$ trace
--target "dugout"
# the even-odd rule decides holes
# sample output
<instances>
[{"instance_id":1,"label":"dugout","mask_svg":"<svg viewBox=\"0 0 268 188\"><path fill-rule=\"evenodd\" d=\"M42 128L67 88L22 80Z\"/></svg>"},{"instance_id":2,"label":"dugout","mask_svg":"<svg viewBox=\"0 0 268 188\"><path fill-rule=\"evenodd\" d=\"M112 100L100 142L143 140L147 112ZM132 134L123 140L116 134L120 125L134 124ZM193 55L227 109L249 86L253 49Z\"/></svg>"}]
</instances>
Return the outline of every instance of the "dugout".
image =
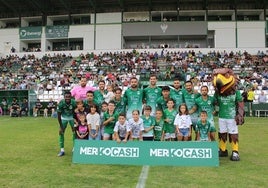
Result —
<instances>
[{"instance_id":1,"label":"dugout","mask_svg":"<svg viewBox=\"0 0 268 188\"><path fill-rule=\"evenodd\" d=\"M1 102L3 98L5 98L7 99L8 107L9 108L12 102L12 99L15 97L20 105L20 107L22 103L24 98L28 99L28 115L32 115L32 109L37 99L37 97L36 93L32 90L1 90L0 93L0 100Z\"/></svg>"}]
</instances>

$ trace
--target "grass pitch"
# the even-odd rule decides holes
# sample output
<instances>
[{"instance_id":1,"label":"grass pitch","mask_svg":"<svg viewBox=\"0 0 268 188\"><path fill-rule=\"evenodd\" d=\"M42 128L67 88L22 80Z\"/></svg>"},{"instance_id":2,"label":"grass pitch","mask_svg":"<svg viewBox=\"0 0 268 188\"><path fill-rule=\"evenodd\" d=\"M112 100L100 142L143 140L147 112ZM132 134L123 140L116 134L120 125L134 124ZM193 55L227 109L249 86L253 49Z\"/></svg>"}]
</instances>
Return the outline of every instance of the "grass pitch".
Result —
<instances>
[{"instance_id":1,"label":"grass pitch","mask_svg":"<svg viewBox=\"0 0 268 188\"><path fill-rule=\"evenodd\" d=\"M60 158L56 156L59 150L58 143L58 124L56 119L39 117L39 118L28 117L14 118L0 116L0 187L78 187L132 187L136 187L142 168L141 166L111 165L81 165L72 163L72 144L70 127L67 128L65 139L65 147L66 155ZM268 118L246 118L246 124L240 127L240 151L241 161L237 162L230 161L229 158L220 158L220 167L175 167L165 166L158 167L154 166L149 168L149 173L146 182L146 187L152 188L157 187L168 187L172 188L185 187L222 187L226 188L241 187L245 188L256 187L267 187L268 181L268 149L266 140L268 135Z\"/></svg>"}]
</instances>

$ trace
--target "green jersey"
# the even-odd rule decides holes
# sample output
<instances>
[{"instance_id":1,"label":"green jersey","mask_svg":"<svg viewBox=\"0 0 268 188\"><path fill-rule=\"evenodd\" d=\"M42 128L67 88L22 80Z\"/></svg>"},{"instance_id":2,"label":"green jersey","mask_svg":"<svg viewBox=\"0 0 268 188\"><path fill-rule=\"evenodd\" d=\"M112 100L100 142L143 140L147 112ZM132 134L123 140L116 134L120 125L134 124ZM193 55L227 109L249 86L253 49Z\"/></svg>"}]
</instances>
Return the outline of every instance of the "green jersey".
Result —
<instances>
[{"instance_id":1,"label":"green jersey","mask_svg":"<svg viewBox=\"0 0 268 188\"><path fill-rule=\"evenodd\" d=\"M74 111L76 107L76 103L74 99L71 99L70 103L66 103L65 99L64 99L60 101L57 107L57 112L61 113L61 119L64 120L72 120L74 116Z\"/></svg>"},{"instance_id":2,"label":"green jersey","mask_svg":"<svg viewBox=\"0 0 268 188\"><path fill-rule=\"evenodd\" d=\"M200 93L192 93L194 92L189 93L186 89L183 93L184 98L186 105L189 111L190 110L195 106L195 99L199 97L200 97ZM197 111L190 115L191 117L192 118L197 118L198 116L198 111Z\"/></svg>"},{"instance_id":3,"label":"green jersey","mask_svg":"<svg viewBox=\"0 0 268 188\"><path fill-rule=\"evenodd\" d=\"M141 118L143 119L143 123L144 129L150 128L150 127L155 125L155 119L151 116L147 117L143 115ZM152 136L153 138L154 132L152 128L150 131L146 133L144 132L143 131L143 136L146 137L150 137Z\"/></svg>"},{"instance_id":4,"label":"green jersey","mask_svg":"<svg viewBox=\"0 0 268 188\"><path fill-rule=\"evenodd\" d=\"M170 97L174 100L175 104L175 107L174 107L177 111L179 107L182 103L184 103L183 93L182 89L177 90L175 89L171 89L170 93Z\"/></svg>"},{"instance_id":5,"label":"green jersey","mask_svg":"<svg viewBox=\"0 0 268 188\"><path fill-rule=\"evenodd\" d=\"M164 99L162 95L161 97L158 98L156 103L156 105L157 103L156 108L162 110L163 112L166 108L167 110L167 100Z\"/></svg>"},{"instance_id":6,"label":"green jersey","mask_svg":"<svg viewBox=\"0 0 268 188\"><path fill-rule=\"evenodd\" d=\"M169 122L166 122L165 120L164 125L164 129L165 133L175 133L175 130L174 121L177 114L177 111L174 109L170 111L168 110L170 109L166 109L163 111L163 115L164 119L169 119Z\"/></svg>"},{"instance_id":7,"label":"green jersey","mask_svg":"<svg viewBox=\"0 0 268 188\"><path fill-rule=\"evenodd\" d=\"M208 116L209 121L210 120L213 119L213 114L215 102L215 98L211 96L208 96L207 100L204 100L201 95L200 97L198 97L195 101L196 105L198 109L198 113L199 115L201 111L206 111Z\"/></svg>"},{"instance_id":8,"label":"green jersey","mask_svg":"<svg viewBox=\"0 0 268 188\"><path fill-rule=\"evenodd\" d=\"M157 103L156 103L158 98L161 97L162 89L158 87L153 88L149 86L148 87L144 89L144 94L145 104L151 106L152 110L152 113L150 113L154 116L155 115L156 107Z\"/></svg>"},{"instance_id":9,"label":"green jersey","mask_svg":"<svg viewBox=\"0 0 268 188\"><path fill-rule=\"evenodd\" d=\"M154 134L154 140L159 141L161 140L163 128L164 126L164 120L161 118L159 121L155 119Z\"/></svg>"},{"instance_id":10,"label":"green jersey","mask_svg":"<svg viewBox=\"0 0 268 188\"><path fill-rule=\"evenodd\" d=\"M102 93L98 90L94 91L93 95L94 93L94 102L99 108L101 105L103 101L104 103L104 97Z\"/></svg>"},{"instance_id":11,"label":"green jersey","mask_svg":"<svg viewBox=\"0 0 268 188\"><path fill-rule=\"evenodd\" d=\"M242 102L243 100L241 94L239 90L238 89L235 93L235 94L227 96L220 96L216 94L215 95L215 99L216 97L219 107L219 118L230 119L234 119L236 115L236 103L238 102Z\"/></svg>"},{"instance_id":12,"label":"green jersey","mask_svg":"<svg viewBox=\"0 0 268 188\"><path fill-rule=\"evenodd\" d=\"M111 121L105 126L104 127L104 133L111 134L113 134L114 130L115 123L117 122L118 118L118 113L114 112L113 114L108 114L110 113L106 112L104 114L104 121L105 121L111 117L115 118Z\"/></svg>"},{"instance_id":13,"label":"green jersey","mask_svg":"<svg viewBox=\"0 0 268 188\"><path fill-rule=\"evenodd\" d=\"M134 89L129 88L125 91L124 96L124 100L126 101L127 109L127 119L130 119L132 116L132 111L135 110L139 110L140 114L142 111L142 105L143 105L142 101L143 97L143 93L142 89L132 90Z\"/></svg>"},{"instance_id":14,"label":"green jersey","mask_svg":"<svg viewBox=\"0 0 268 188\"><path fill-rule=\"evenodd\" d=\"M198 120L196 125L198 132L199 130L200 136L200 140L203 141L201 140L206 141L208 141L208 134L210 131L210 122L208 121L207 120L204 124L200 121L202 120Z\"/></svg>"},{"instance_id":15,"label":"green jersey","mask_svg":"<svg viewBox=\"0 0 268 188\"><path fill-rule=\"evenodd\" d=\"M126 102L124 98L122 97L121 96L120 100L115 100L117 99L112 100L115 102L115 110L118 114L123 113L125 113L126 109Z\"/></svg>"}]
</instances>

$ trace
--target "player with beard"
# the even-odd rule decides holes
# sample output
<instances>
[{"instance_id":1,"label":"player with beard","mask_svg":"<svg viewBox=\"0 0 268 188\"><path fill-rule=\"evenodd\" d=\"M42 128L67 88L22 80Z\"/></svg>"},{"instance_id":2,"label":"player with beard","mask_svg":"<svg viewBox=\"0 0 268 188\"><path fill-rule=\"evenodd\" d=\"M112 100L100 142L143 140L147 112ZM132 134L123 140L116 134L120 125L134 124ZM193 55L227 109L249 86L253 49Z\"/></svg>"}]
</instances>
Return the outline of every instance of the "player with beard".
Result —
<instances>
[{"instance_id":1,"label":"player with beard","mask_svg":"<svg viewBox=\"0 0 268 188\"><path fill-rule=\"evenodd\" d=\"M151 106L152 109L151 114L153 116L155 116L156 108L156 102L159 97L161 97L161 95L162 89L157 86L157 79L156 75L150 75L149 84L150 82L149 86L144 89L144 99L145 103L147 106Z\"/></svg>"},{"instance_id":2,"label":"player with beard","mask_svg":"<svg viewBox=\"0 0 268 188\"><path fill-rule=\"evenodd\" d=\"M194 130L196 134L196 125L198 118L198 113L195 106L195 98L196 100L199 96L200 98L200 93L198 93L194 92L193 85L191 81L186 81L185 84L185 89L183 93L183 97L185 101L188 111L189 109L189 114L191 118L192 123L192 127ZM197 133L195 136L195 141L197 138Z\"/></svg>"},{"instance_id":3,"label":"player with beard","mask_svg":"<svg viewBox=\"0 0 268 188\"><path fill-rule=\"evenodd\" d=\"M87 81L86 77L82 77L80 81L80 86L75 86L71 91L72 96L76 99L74 100L85 100L87 98L86 95L87 91L94 91L95 89L94 87L88 86L87 85Z\"/></svg>"},{"instance_id":4,"label":"player with beard","mask_svg":"<svg viewBox=\"0 0 268 188\"><path fill-rule=\"evenodd\" d=\"M206 86L202 86L201 89L201 96L199 97L195 100L197 110L200 115L202 111L205 111L207 114L207 121L211 122L210 123L210 125L209 136L211 141L215 141L215 135L216 129L215 127L213 115L215 115L216 112L214 108L215 106L215 99L213 96L209 96L208 93L208 87Z\"/></svg>"},{"instance_id":5,"label":"player with beard","mask_svg":"<svg viewBox=\"0 0 268 188\"><path fill-rule=\"evenodd\" d=\"M127 119L128 119L132 118L132 114L133 110L139 110L140 113L142 110L142 105L143 105L142 101L143 97L143 93L142 89L138 88L138 80L136 77L132 77L130 80L130 88L127 89L124 94L125 102L126 100L127 111L126 115Z\"/></svg>"},{"instance_id":6,"label":"player with beard","mask_svg":"<svg viewBox=\"0 0 268 188\"><path fill-rule=\"evenodd\" d=\"M96 107L100 107L102 103L103 101L104 103L104 94L106 94L105 87L105 81L102 80L98 82L98 90L94 91L94 103L98 106Z\"/></svg>"},{"instance_id":7,"label":"player with beard","mask_svg":"<svg viewBox=\"0 0 268 188\"><path fill-rule=\"evenodd\" d=\"M180 105L180 104L184 103L183 92L183 90L181 88L180 80L176 78L175 78L173 82L173 85L174 89L171 89L170 93L170 97L174 100L175 104L174 108L177 112L178 110L178 109Z\"/></svg>"}]
</instances>

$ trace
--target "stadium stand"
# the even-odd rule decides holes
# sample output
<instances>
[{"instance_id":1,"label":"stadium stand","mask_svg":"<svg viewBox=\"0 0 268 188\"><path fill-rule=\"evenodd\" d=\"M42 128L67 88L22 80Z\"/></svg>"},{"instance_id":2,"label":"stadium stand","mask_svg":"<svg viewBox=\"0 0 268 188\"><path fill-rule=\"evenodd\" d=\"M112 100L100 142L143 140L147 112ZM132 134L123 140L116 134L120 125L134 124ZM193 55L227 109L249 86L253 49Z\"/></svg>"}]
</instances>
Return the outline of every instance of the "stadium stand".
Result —
<instances>
[{"instance_id":1,"label":"stadium stand","mask_svg":"<svg viewBox=\"0 0 268 188\"><path fill-rule=\"evenodd\" d=\"M207 85L211 96L214 92L211 82L213 69L224 66L230 67L240 78L239 90L244 91L253 86L255 95L254 104L258 104L258 98L263 89L268 103L268 59L267 50L268 44L267 1L248 0L247 3L217 0L213 1L200 0L190 1L183 0L179 1L167 0L163 2L157 1L122 1L114 0L92 1L79 0L75 1L39 1L35 1L0 1L0 45L0 90L32 90L42 102L48 102L50 98L58 102L65 90L70 90L84 74L88 79L90 85L95 86L99 80L104 79L108 82L126 89L130 77L137 76L143 85L148 84L149 74L157 74L160 85L171 84L174 77L178 78L183 82L190 79L194 82L195 89L199 90L201 85ZM261 107L256 106L255 110L257 114ZM14 7L18 7L19 11L14 11Z\"/></svg>"}]
</instances>

